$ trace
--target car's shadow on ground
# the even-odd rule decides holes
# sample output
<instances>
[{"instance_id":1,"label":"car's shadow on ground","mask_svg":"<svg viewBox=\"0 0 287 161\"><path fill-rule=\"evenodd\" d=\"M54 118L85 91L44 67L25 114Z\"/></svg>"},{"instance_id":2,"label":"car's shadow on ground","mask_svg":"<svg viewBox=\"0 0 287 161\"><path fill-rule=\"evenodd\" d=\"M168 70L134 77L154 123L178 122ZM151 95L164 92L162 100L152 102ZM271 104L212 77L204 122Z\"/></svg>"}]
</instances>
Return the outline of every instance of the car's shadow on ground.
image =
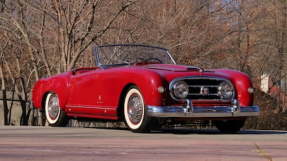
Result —
<instances>
[{"instance_id":1,"label":"car's shadow on ground","mask_svg":"<svg viewBox=\"0 0 287 161\"><path fill-rule=\"evenodd\" d=\"M198 134L215 135L223 135L225 134L220 132L216 129L196 129L188 128L186 129L164 129L161 131L158 132L161 133L169 133L181 135L188 134ZM233 134L236 135L253 135L251 134L258 135L265 135L282 134L287 134L287 131L283 131L269 130L241 130L240 132L236 133Z\"/></svg>"},{"instance_id":2,"label":"car's shadow on ground","mask_svg":"<svg viewBox=\"0 0 287 161\"><path fill-rule=\"evenodd\" d=\"M200 129L188 128L182 127L184 128L166 128L158 130L150 131L152 132L146 134L168 134L185 135L196 134L215 135L223 135L225 134L220 132L216 129ZM250 130L244 129L239 132L240 133L236 133L233 135L262 135L287 134L287 131L271 130ZM97 129L107 129L128 131L128 129L126 128L103 128L105 127L98 128L97 126Z\"/></svg>"}]
</instances>

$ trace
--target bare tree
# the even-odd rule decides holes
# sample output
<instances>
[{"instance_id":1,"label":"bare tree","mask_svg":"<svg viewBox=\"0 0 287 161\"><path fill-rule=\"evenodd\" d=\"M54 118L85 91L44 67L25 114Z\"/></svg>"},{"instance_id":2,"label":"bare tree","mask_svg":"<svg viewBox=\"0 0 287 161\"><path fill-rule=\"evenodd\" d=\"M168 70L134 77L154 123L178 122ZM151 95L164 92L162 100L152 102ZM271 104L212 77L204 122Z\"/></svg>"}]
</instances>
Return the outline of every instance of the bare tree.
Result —
<instances>
[{"instance_id":1,"label":"bare tree","mask_svg":"<svg viewBox=\"0 0 287 161\"><path fill-rule=\"evenodd\" d=\"M0 72L2 89L7 89L5 77L11 79L10 86L16 85L12 89L21 101L22 115L21 124L28 124L28 120L31 110L27 105L31 97L30 90L34 81L44 76L50 76L53 74L68 71L75 67L80 57L87 49L107 32L117 20L120 15L129 7L133 5L137 1L127 1L123 0L119 1L95 0L79 1L74 0L72 1L65 0L61 1L56 0L50 1L40 1L18 0L14 1L10 0L5 2L4 8L0 14L0 31L4 34L9 48L0 45L3 49L1 52L1 68ZM7 114L10 109L6 108L7 110L3 113ZM105 15L105 19L101 18Z\"/></svg>"}]
</instances>

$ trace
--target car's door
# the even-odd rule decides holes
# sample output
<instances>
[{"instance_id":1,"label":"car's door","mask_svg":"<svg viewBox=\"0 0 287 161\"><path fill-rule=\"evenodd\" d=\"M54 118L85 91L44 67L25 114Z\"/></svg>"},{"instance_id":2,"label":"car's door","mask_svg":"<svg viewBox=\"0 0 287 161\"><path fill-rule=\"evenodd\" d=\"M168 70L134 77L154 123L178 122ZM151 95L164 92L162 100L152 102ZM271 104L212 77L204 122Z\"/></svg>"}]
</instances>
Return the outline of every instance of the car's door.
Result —
<instances>
[{"instance_id":1,"label":"car's door","mask_svg":"<svg viewBox=\"0 0 287 161\"><path fill-rule=\"evenodd\" d=\"M112 114L110 113L113 113L111 108L105 106L105 104L103 100L103 81L101 76L100 76L103 69L99 69L101 68L95 70L82 72L75 72L71 77L71 83L70 81L71 91L70 96L67 104L68 112L71 113L85 115L92 115L96 116L100 118L106 118L104 117Z\"/></svg>"}]
</instances>

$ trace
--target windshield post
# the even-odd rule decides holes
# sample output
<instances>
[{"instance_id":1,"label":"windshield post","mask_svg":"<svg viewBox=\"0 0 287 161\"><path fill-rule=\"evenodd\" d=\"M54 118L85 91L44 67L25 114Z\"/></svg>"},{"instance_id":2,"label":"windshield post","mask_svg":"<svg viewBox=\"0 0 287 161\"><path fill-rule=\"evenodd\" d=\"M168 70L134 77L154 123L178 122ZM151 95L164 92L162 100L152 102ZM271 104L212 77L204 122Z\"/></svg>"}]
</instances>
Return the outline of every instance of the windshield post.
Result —
<instances>
[{"instance_id":1,"label":"windshield post","mask_svg":"<svg viewBox=\"0 0 287 161\"><path fill-rule=\"evenodd\" d=\"M175 64L177 63L175 61L168 50L166 50L167 53L174 65Z\"/></svg>"},{"instance_id":2,"label":"windshield post","mask_svg":"<svg viewBox=\"0 0 287 161\"><path fill-rule=\"evenodd\" d=\"M97 46L96 45L93 49L94 62L96 66L100 66L101 65L99 59L99 47Z\"/></svg>"}]
</instances>

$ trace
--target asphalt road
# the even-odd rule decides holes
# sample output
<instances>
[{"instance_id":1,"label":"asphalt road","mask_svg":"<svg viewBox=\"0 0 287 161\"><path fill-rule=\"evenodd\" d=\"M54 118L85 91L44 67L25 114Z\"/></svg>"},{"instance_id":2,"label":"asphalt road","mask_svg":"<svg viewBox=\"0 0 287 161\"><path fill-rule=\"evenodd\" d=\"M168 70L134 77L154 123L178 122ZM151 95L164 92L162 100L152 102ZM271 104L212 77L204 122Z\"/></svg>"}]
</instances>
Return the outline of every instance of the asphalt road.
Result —
<instances>
[{"instance_id":1,"label":"asphalt road","mask_svg":"<svg viewBox=\"0 0 287 161\"><path fill-rule=\"evenodd\" d=\"M91 160L104 161L202 161L287 161L287 132L281 131L244 131L239 134L228 135L220 134L214 130L177 130L173 131L157 132L149 134L136 134L126 130L88 128L60 128L38 127L0 127L0 161L15 161L19 160L36 161L89 161Z\"/></svg>"}]
</instances>

